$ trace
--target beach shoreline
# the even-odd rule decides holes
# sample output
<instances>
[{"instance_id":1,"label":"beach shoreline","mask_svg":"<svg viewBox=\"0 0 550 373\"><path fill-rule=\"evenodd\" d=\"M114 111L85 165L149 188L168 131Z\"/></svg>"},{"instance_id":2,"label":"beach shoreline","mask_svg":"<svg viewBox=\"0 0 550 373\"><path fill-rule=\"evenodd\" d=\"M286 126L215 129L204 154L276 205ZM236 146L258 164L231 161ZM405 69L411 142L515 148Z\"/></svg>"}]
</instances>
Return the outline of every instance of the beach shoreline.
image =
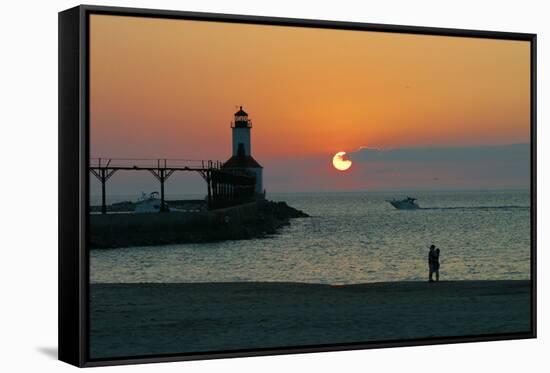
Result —
<instances>
[{"instance_id":1,"label":"beach shoreline","mask_svg":"<svg viewBox=\"0 0 550 373\"><path fill-rule=\"evenodd\" d=\"M529 332L531 325L531 282L527 280L503 280L499 281L443 281L438 283L418 282L384 282L364 284L340 285L270 282L197 283L90 284L91 357L96 358L153 354L203 352L208 351L377 341Z\"/></svg>"}]
</instances>

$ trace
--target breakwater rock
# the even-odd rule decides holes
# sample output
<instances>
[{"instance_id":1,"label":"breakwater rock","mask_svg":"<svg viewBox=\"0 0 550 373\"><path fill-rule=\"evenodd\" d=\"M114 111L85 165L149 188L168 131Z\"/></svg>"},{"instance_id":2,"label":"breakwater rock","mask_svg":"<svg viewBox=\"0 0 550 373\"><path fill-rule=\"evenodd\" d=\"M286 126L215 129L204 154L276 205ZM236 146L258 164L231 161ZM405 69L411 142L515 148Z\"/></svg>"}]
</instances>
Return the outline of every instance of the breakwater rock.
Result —
<instances>
[{"instance_id":1,"label":"breakwater rock","mask_svg":"<svg viewBox=\"0 0 550 373\"><path fill-rule=\"evenodd\" d=\"M285 202L276 202L263 200L217 210L195 212L191 213L185 212L151 213L144 214L130 213L108 214L104 215L90 214L90 245L92 249L160 245L183 243L196 243L257 238L276 233L281 227L290 224L290 219L308 217L306 213L288 206Z\"/></svg>"}]
</instances>

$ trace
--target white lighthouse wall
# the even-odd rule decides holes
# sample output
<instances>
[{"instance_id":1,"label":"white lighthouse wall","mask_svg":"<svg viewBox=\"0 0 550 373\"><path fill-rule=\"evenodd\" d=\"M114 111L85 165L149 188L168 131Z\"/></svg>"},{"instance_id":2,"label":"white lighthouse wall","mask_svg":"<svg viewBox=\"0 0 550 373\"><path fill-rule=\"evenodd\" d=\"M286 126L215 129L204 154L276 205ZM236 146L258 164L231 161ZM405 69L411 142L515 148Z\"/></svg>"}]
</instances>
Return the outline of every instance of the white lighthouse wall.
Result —
<instances>
[{"instance_id":1,"label":"white lighthouse wall","mask_svg":"<svg viewBox=\"0 0 550 373\"><path fill-rule=\"evenodd\" d=\"M237 156L238 147L238 143L242 143L244 147L245 155L251 155L250 128L233 128L232 133L233 156Z\"/></svg>"},{"instance_id":2,"label":"white lighthouse wall","mask_svg":"<svg viewBox=\"0 0 550 373\"><path fill-rule=\"evenodd\" d=\"M247 170L255 175L256 180L255 189L255 193L258 194L263 194L263 169L261 168L248 168Z\"/></svg>"}]
</instances>

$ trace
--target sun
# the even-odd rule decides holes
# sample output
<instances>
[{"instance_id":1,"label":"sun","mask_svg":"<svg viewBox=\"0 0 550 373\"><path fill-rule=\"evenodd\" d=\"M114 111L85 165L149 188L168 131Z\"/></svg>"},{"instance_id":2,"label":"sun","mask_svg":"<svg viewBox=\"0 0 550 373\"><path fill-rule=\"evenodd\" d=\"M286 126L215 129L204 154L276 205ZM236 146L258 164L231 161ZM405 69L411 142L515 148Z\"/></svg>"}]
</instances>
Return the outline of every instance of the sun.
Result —
<instances>
[{"instance_id":1,"label":"sun","mask_svg":"<svg viewBox=\"0 0 550 373\"><path fill-rule=\"evenodd\" d=\"M345 154L347 153L342 151L335 154L332 160L333 165L337 170L342 171L348 170L352 165L352 161L348 159L344 159Z\"/></svg>"}]
</instances>

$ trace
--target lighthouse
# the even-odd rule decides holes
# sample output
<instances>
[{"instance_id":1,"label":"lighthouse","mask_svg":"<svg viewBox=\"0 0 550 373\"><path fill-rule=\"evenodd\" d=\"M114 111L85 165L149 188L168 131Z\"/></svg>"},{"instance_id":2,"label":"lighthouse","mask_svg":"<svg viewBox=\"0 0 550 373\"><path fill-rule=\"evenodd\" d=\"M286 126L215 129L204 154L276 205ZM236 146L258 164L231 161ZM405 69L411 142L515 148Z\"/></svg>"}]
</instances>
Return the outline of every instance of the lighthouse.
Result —
<instances>
[{"instance_id":1,"label":"lighthouse","mask_svg":"<svg viewBox=\"0 0 550 373\"><path fill-rule=\"evenodd\" d=\"M223 169L243 171L255 175L255 187L254 189L256 194L263 194L263 184L262 175L263 167L251 156L251 136L252 122L249 120L248 115L241 107L234 115L234 120L231 124L232 134L232 157L222 165Z\"/></svg>"}]
</instances>

